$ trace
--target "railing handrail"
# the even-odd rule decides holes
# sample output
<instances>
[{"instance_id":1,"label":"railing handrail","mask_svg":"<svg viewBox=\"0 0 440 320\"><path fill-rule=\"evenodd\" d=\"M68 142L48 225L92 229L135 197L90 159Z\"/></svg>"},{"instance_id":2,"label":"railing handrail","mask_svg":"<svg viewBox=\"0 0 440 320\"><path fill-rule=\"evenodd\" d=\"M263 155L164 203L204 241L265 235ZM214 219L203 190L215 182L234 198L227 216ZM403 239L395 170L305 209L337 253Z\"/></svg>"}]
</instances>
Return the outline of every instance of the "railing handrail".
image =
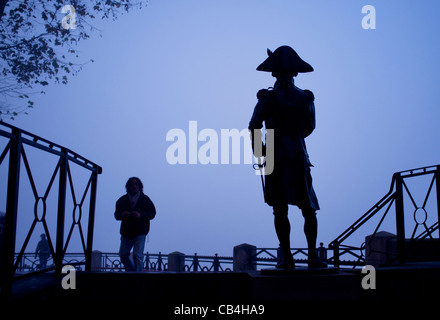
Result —
<instances>
[{"instance_id":1,"label":"railing handrail","mask_svg":"<svg viewBox=\"0 0 440 320\"><path fill-rule=\"evenodd\" d=\"M64 154L64 149L67 154L67 157L72 161L79 165L84 166L91 170L97 170L100 175L102 172L102 167L91 161L82 156L68 148L62 146L56 143L50 141L35 134L31 133L27 131L4 122L0 122L0 125L8 128L12 130L17 130L20 132L21 140L22 142L33 146L45 151L61 156ZM12 132L7 132L1 129L0 130L0 135L11 139L15 139L16 135ZM23 136L24 135L28 136L31 138L29 139ZM56 151L54 148L60 149ZM43 141L46 145L42 144Z\"/></svg>"}]
</instances>

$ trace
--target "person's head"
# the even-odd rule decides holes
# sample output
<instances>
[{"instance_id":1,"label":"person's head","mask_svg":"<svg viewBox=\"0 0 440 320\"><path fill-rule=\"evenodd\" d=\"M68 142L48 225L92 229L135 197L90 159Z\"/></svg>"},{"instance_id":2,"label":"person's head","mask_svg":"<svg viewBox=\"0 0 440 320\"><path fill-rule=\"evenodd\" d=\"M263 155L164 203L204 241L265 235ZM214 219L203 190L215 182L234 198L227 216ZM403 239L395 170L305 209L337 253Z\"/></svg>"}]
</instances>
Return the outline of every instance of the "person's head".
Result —
<instances>
[{"instance_id":1,"label":"person's head","mask_svg":"<svg viewBox=\"0 0 440 320\"><path fill-rule=\"evenodd\" d=\"M143 190L143 185L140 179L136 177L132 177L130 178L129 178L125 186L126 188L127 193L131 194L135 194L140 191L141 193Z\"/></svg>"},{"instance_id":2,"label":"person's head","mask_svg":"<svg viewBox=\"0 0 440 320\"><path fill-rule=\"evenodd\" d=\"M43 241L46 237L44 233L40 235L40 237Z\"/></svg>"}]
</instances>

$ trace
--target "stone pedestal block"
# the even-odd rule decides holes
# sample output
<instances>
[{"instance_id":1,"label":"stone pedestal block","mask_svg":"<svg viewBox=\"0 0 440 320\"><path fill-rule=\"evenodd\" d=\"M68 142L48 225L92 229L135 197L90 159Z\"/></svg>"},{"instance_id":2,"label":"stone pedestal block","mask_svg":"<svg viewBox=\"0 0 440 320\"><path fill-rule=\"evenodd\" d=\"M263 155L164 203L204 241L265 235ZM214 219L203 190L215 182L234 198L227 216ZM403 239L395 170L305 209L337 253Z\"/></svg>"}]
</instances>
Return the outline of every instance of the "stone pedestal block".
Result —
<instances>
[{"instance_id":1,"label":"stone pedestal block","mask_svg":"<svg viewBox=\"0 0 440 320\"><path fill-rule=\"evenodd\" d=\"M168 254L168 271L180 272L184 271L185 261L185 256L183 253L175 251L175 252Z\"/></svg>"},{"instance_id":2,"label":"stone pedestal block","mask_svg":"<svg viewBox=\"0 0 440 320\"><path fill-rule=\"evenodd\" d=\"M255 259L256 253L256 246L248 244L242 244L234 247L233 256L233 271L251 271L256 270L256 263Z\"/></svg>"},{"instance_id":3,"label":"stone pedestal block","mask_svg":"<svg viewBox=\"0 0 440 320\"><path fill-rule=\"evenodd\" d=\"M102 265L102 252L97 250L93 250L92 252L91 259L91 271L101 271Z\"/></svg>"},{"instance_id":4,"label":"stone pedestal block","mask_svg":"<svg viewBox=\"0 0 440 320\"><path fill-rule=\"evenodd\" d=\"M366 261L366 265L371 265L376 267L380 265L389 264L396 257L397 251L397 239L396 235L385 231L381 231L376 233L372 239L372 235L367 236L365 240L366 245L365 249Z\"/></svg>"}]
</instances>

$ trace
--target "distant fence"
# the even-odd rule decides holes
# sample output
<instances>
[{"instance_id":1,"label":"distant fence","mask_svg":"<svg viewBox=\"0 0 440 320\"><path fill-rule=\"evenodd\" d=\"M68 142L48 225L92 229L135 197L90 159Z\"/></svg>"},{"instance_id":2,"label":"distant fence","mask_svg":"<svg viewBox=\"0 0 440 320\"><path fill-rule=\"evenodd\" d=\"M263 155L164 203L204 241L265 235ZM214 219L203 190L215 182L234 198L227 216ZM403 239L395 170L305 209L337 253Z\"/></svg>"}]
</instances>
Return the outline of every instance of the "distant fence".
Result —
<instances>
[{"instance_id":1,"label":"distant fence","mask_svg":"<svg viewBox=\"0 0 440 320\"><path fill-rule=\"evenodd\" d=\"M223 257L216 254L212 256L190 255L184 255L184 263L181 270L171 267L169 267L169 257L174 254L151 253L147 252L144 256L144 271L195 271L207 272L212 271L217 272L228 271L232 271L233 257ZM91 270L105 272L120 272L124 271L124 267L121 261L118 253L108 252L93 251L91 261ZM16 274L24 274L41 270L41 259L33 253L23 253L16 269ZM63 265L71 265L75 266L77 270L85 270L85 258L84 253L65 253L63 261ZM55 265L53 258L50 256L44 263L47 269L52 269Z\"/></svg>"},{"instance_id":2,"label":"distant fence","mask_svg":"<svg viewBox=\"0 0 440 320\"><path fill-rule=\"evenodd\" d=\"M216 272L247 271L258 270L262 268L275 267L280 259L280 252L279 248L260 248L247 244L242 244L234 247L234 256L204 255L195 254L189 256L179 252L173 252L168 254L158 253L145 253L144 258L144 271L157 272L163 271L178 272ZM91 270L102 272L124 272L124 267L117 252L101 252L96 250L92 252L91 261ZM23 253L17 268L17 274L23 274L40 270L40 258L33 253ZM83 253L65 253L63 261L64 265L73 265L79 270L85 270L85 257ZM297 264L307 264L308 249L304 248L292 248L291 250ZM327 260L327 249L322 244L317 250L318 255L323 261ZM50 256L45 263L46 267L50 268L54 266L54 260Z\"/></svg>"},{"instance_id":3,"label":"distant fence","mask_svg":"<svg viewBox=\"0 0 440 320\"><path fill-rule=\"evenodd\" d=\"M55 262L52 256L49 256L45 262L45 266L46 267L42 268L40 258L35 253L31 253L27 252L29 253L24 253L20 256L20 260L18 261L16 271L16 275L20 275L42 271L44 269L53 270L55 267ZM63 265L70 265L74 266L78 270L85 270L86 260L84 253L65 253L63 260ZM19 254L15 254L17 260Z\"/></svg>"},{"instance_id":4,"label":"distant fence","mask_svg":"<svg viewBox=\"0 0 440 320\"><path fill-rule=\"evenodd\" d=\"M144 257L144 271L170 271L183 272L194 271L207 272L212 271L216 272L227 271L232 271L233 257L226 257L215 254L214 256L200 255L195 254L193 255L184 255L178 252L167 254L158 253L158 254L147 252ZM117 253L100 253L95 251L94 254L101 255L101 265L94 265L95 270L115 272L124 271L124 268ZM171 259L177 260L179 260L178 264L174 263L175 264L170 263Z\"/></svg>"}]
</instances>

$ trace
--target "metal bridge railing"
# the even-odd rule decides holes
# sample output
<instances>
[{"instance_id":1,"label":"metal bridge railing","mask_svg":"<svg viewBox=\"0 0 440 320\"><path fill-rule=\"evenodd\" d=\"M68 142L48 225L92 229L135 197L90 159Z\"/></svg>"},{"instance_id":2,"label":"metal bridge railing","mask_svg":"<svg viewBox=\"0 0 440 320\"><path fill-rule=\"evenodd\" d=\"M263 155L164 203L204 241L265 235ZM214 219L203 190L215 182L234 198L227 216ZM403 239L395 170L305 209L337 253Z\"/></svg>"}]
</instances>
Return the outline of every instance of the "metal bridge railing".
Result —
<instances>
[{"instance_id":1,"label":"metal bridge railing","mask_svg":"<svg viewBox=\"0 0 440 320\"><path fill-rule=\"evenodd\" d=\"M196 253L193 255L185 255L184 259L185 263L184 266L184 272L196 271L203 272L208 272L212 271L214 272L231 271L232 269L228 265L232 265L233 261L233 257L224 257L217 254L213 256L199 255ZM144 257L144 271L169 271L168 264L168 255L160 253L156 254L147 252ZM101 264L98 270L105 272L120 272L125 270L119 257L118 253L102 253Z\"/></svg>"},{"instance_id":2,"label":"metal bridge railing","mask_svg":"<svg viewBox=\"0 0 440 320\"><path fill-rule=\"evenodd\" d=\"M213 256L198 256L195 252L195 254L191 256L185 256L185 271L212 271L216 272L223 271L227 272L228 271L232 271L231 265L233 264L233 257L229 257L219 256L216 254ZM224 266L229 264L229 267Z\"/></svg>"},{"instance_id":3,"label":"metal bridge railing","mask_svg":"<svg viewBox=\"0 0 440 320\"><path fill-rule=\"evenodd\" d=\"M253 256L257 269L263 267L274 267L280 262L281 256L281 248L257 248L254 257ZM295 264L308 264L308 248L291 248L292 255L295 261ZM319 259L325 262L327 261L327 248L325 248L323 243L321 242L319 247L316 249L316 253Z\"/></svg>"},{"instance_id":4,"label":"metal bridge railing","mask_svg":"<svg viewBox=\"0 0 440 320\"><path fill-rule=\"evenodd\" d=\"M348 228L329 244L329 248L333 251L333 256L327 260L337 267L343 264L340 257L348 257L354 259L351 264L355 267L364 265L366 260L366 252L370 254L378 251L371 246L372 242L379 230L383 225L386 217L390 215L390 210L393 205L395 209L394 224L396 232L397 246L397 252L380 252L380 253L394 256L394 260L403 265L407 259L407 246L417 241L428 238L433 239L435 231L439 230L440 210L440 165L436 165L409 170L394 173L392 179L390 188L387 194ZM377 218L379 221L370 233L368 242L363 241L360 246L350 245L344 243L372 219ZM409 188L409 180L423 177L427 178L424 184L429 183L425 187L427 191L418 198L414 196L414 188ZM430 197L433 192L434 186L436 191L436 202L429 209L427 205ZM410 237L406 232L408 227L412 231ZM419 191L424 188L420 187L416 189Z\"/></svg>"},{"instance_id":5,"label":"metal bridge railing","mask_svg":"<svg viewBox=\"0 0 440 320\"><path fill-rule=\"evenodd\" d=\"M184 255L184 268L179 272L231 272L233 269L234 257L214 255L199 255L195 252L194 255ZM124 267L117 252L106 252L94 251L93 254L98 254L98 259L93 261L91 268L93 271L106 272L124 272ZM280 260L280 248L257 248L255 255L249 257L254 265L256 270L269 267L275 267ZM149 272L174 271L169 269L168 258L168 254L147 252L144 256L144 271ZM22 255L22 259L16 271L17 274L24 274L40 270L40 259L33 253L27 252ZM65 253L63 261L63 265L74 265L79 270L86 270L84 269L86 259L84 253ZM292 248L291 250L297 264L307 264L308 252L308 248ZM323 261L331 262L327 257L329 249L324 247L322 242L317 250L317 255ZM356 266L357 262L354 260L347 260L345 261L340 261L340 265L352 266ZM55 267L53 258L50 256L46 263L49 268Z\"/></svg>"},{"instance_id":6,"label":"metal bridge railing","mask_svg":"<svg viewBox=\"0 0 440 320\"><path fill-rule=\"evenodd\" d=\"M15 271L16 275L25 275L34 273L42 270L39 257L36 257L35 253L26 252L22 254L22 255L16 270ZM84 253L66 253L63 258L63 265L70 265L74 266L78 270L85 271L86 259ZM46 270L55 270L55 262L52 256L49 256L46 262L47 268L43 268ZM16 258L19 255L16 253Z\"/></svg>"},{"instance_id":7,"label":"metal bridge railing","mask_svg":"<svg viewBox=\"0 0 440 320\"><path fill-rule=\"evenodd\" d=\"M184 255L184 266L182 272L229 272L233 270L234 258L229 256L209 255L199 255L195 252L194 255ZM92 270L104 272L124 272L124 267L117 252L99 252L99 261L97 265L92 266ZM256 255L252 258L255 263L256 269L260 269L264 267L274 267L279 261L279 248L258 248ZM160 252L158 254L146 252L144 256L144 271L170 271L168 265L168 255ZM19 275L40 270L40 259L33 253L27 252L22 255L22 259L16 271ZM85 270L82 268L85 263L85 257L83 253L66 253L63 262L64 265L75 265L78 270ZM292 248L292 253L297 264L307 263L308 249L304 248ZM316 250L323 261L326 261L327 249L322 246ZM54 260L50 256L46 263L49 268L54 267Z\"/></svg>"},{"instance_id":8,"label":"metal bridge railing","mask_svg":"<svg viewBox=\"0 0 440 320\"><path fill-rule=\"evenodd\" d=\"M3 150L0 149L0 167L7 175L7 179L1 180L2 186L0 204L5 204L5 214L0 236L0 282L3 295L9 295L13 280L19 275L16 271L25 263L26 257L25 252L32 238L39 228L43 230L47 240L53 265L48 267L44 271L54 270L60 273L74 232L78 234L76 246L82 249L85 259L83 263L86 269L90 269L93 236L97 181L98 176L102 171L101 167L76 153L62 146L11 125L0 122L0 146L4 146ZM80 187L75 182L78 175L85 178L85 186ZM39 161L32 162L30 155L35 156ZM43 180L49 181L44 185ZM86 224L88 229L83 230ZM83 209L88 207L88 212Z\"/></svg>"},{"instance_id":9,"label":"metal bridge railing","mask_svg":"<svg viewBox=\"0 0 440 320\"><path fill-rule=\"evenodd\" d=\"M185 261L184 272L227 272L232 271L233 257L223 257L216 254L213 256L201 256L196 253L193 255L185 255ZM101 255L99 266L91 266L95 271L108 272L124 272L124 267L118 253L102 252ZM156 254L147 252L144 257L144 271L168 271L168 255L160 253ZM16 274L22 275L32 273L41 270L40 265L40 259L33 253L28 252L22 254L22 258L16 269ZM86 259L84 253L65 253L63 260L63 265L73 265L79 270L86 270L84 269ZM49 270L52 270L55 266L55 262L50 256L46 262ZM16 257L19 256L17 252Z\"/></svg>"}]
</instances>

